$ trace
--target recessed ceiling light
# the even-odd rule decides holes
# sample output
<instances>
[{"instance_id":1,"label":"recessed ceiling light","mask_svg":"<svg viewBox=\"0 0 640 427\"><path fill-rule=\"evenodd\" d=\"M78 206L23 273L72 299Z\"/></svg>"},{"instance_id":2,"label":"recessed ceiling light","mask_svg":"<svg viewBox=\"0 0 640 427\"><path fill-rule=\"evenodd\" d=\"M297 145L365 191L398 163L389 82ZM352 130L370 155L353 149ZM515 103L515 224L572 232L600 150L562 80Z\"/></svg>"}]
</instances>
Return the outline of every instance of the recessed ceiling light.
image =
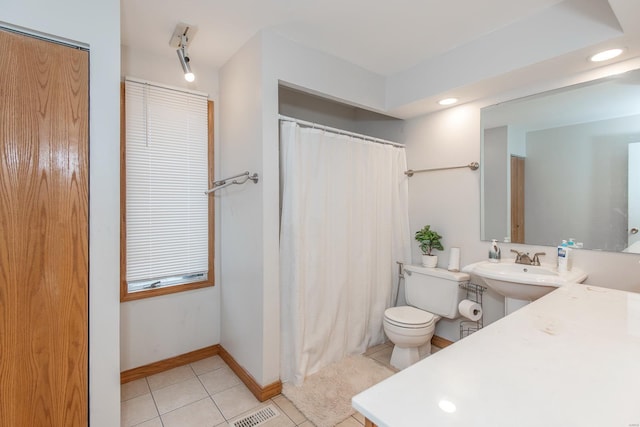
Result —
<instances>
[{"instance_id":1,"label":"recessed ceiling light","mask_svg":"<svg viewBox=\"0 0 640 427\"><path fill-rule=\"evenodd\" d=\"M443 99L438 102L441 105L446 106L454 104L458 102L458 99L456 98L445 98L447 99Z\"/></svg>"},{"instance_id":2,"label":"recessed ceiling light","mask_svg":"<svg viewBox=\"0 0 640 427\"><path fill-rule=\"evenodd\" d=\"M456 407L454 403L448 400L443 399L439 401L438 405L440 409L447 413L453 413L456 411Z\"/></svg>"},{"instance_id":3,"label":"recessed ceiling light","mask_svg":"<svg viewBox=\"0 0 640 427\"><path fill-rule=\"evenodd\" d=\"M609 60L614 58L620 55L623 51L624 50L620 48L616 48L600 52L589 57L589 60L593 62L599 62Z\"/></svg>"}]
</instances>

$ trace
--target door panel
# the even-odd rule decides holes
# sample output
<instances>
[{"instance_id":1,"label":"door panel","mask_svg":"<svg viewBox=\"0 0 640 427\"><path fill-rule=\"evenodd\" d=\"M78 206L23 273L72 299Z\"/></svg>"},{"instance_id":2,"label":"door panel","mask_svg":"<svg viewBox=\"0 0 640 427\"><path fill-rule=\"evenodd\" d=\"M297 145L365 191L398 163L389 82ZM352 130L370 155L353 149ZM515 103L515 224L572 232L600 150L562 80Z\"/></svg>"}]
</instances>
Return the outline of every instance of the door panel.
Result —
<instances>
[{"instance_id":1,"label":"door panel","mask_svg":"<svg viewBox=\"0 0 640 427\"><path fill-rule=\"evenodd\" d=\"M0 426L82 426L88 423L88 105L88 52L9 32L0 29L0 224Z\"/></svg>"},{"instance_id":2,"label":"door panel","mask_svg":"<svg viewBox=\"0 0 640 427\"><path fill-rule=\"evenodd\" d=\"M524 215L525 209L525 188L524 177L525 159L521 157L511 156L511 204L511 243L524 243L525 235L525 219Z\"/></svg>"}]
</instances>

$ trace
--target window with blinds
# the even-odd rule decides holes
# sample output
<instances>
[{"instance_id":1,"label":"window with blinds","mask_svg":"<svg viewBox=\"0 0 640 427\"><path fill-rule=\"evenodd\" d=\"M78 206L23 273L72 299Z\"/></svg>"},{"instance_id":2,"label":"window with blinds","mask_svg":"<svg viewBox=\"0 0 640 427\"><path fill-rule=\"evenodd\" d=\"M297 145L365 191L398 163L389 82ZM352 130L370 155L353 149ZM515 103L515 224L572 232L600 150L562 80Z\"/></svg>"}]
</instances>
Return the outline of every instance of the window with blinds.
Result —
<instances>
[{"instance_id":1,"label":"window with blinds","mask_svg":"<svg viewBox=\"0 0 640 427\"><path fill-rule=\"evenodd\" d=\"M209 282L211 259L209 252L209 198L203 192L208 189L210 139L208 103L206 96L165 87L150 83L127 79L125 83L125 120L124 172L126 197L124 201L126 246L124 252L126 294L187 284Z\"/></svg>"}]
</instances>

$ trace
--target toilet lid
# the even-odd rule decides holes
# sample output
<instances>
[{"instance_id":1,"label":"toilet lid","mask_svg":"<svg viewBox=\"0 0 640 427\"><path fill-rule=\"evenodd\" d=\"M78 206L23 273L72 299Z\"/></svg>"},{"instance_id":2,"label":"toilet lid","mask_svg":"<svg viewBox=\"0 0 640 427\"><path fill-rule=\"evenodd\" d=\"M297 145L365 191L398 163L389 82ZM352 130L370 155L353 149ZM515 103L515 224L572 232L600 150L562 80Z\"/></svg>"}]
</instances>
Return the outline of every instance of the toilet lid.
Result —
<instances>
[{"instance_id":1,"label":"toilet lid","mask_svg":"<svg viewBox=\"0 0 640 427\"><path fill-rule=\"evenodd\" d=\"M435 317L432 313L409 306L401 306L399 307L394 307L390 308L385 311L385 318L392 323L402 326L403 325L414 327L423 327L428 326L433 323Z\"/></svg>"}]
</instances>

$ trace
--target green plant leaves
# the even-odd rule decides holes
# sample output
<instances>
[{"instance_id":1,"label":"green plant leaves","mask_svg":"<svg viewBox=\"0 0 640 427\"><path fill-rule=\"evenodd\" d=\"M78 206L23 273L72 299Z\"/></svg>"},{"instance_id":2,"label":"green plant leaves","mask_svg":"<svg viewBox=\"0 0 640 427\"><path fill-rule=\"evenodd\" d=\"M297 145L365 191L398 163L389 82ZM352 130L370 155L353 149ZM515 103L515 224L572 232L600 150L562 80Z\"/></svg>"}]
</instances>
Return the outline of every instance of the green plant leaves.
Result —
<instances>
[{"instance_id":1,"label":"green plant leaves","mask_svg":"<svg viewBox=\"0 0 640 427\"><path fill-rule=\"evenodd\" d=\"M443 237L435 231L430 229L430 225L425 225L422 229L418 230L415 234L415 240L420 243L419 247L424 255L431 255L432 249L445 250L440 240Z\"/></svg>"}]
</instances>

